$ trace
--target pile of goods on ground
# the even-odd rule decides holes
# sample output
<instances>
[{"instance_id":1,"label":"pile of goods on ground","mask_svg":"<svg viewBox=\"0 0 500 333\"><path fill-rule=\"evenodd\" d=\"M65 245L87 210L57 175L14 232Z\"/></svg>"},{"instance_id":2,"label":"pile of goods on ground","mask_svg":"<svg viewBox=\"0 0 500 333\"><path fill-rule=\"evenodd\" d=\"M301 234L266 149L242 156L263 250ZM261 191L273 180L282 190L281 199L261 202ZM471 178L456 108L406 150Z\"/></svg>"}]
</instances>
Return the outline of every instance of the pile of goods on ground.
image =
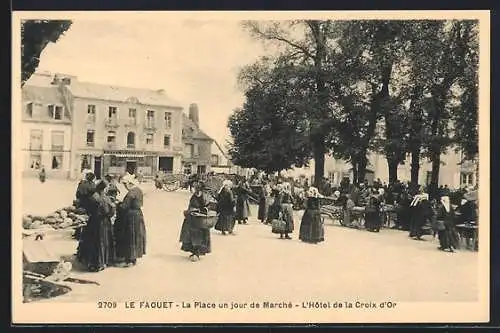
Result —
<instances>
[{"instance_id":1,"label":"pile of goods on ground","mask_svg":"<svg viewBox=\"0 0 500 333\"><path fill-rule=\"evenodd\" d=\"M24 229L69 229L67 228L75 229L84 226L88 220L88 216L86 214L84 209L73 206L69 206L58 210L53 213L46 216L40 216L28 214L29 215L24 215L22 221Z\"/></svg>"}]
</instances>

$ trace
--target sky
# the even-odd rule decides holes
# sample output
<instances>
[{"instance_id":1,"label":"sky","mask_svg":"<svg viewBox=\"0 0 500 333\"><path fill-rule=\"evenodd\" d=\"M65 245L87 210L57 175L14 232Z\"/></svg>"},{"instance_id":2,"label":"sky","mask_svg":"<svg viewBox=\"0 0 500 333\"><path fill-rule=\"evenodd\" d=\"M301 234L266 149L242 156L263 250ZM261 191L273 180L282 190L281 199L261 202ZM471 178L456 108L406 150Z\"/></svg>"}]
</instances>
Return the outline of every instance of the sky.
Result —
<instances>
[{"instance_id":1,"label":"sky","mask_svg":"<svg viewBox=\"0 0 500 333\"><path fill-rule=\"evenodd\" d=\"M40 59L39 71L59 72L77 76L79 81L153 89L164 89L170 98L179 102L187 112L189 104L197 103L199 108L200 126L207 134L223 145L229 137L227 120L233 109L242 105L244 98L237 85L237 73L240 68L255 61L264 51L262 44L254 40L244 31L236 20L213 20L173 19L167 20L90 20L78 19L58 42L49 44L43 52Z\"/></svg>"}]
</instances>

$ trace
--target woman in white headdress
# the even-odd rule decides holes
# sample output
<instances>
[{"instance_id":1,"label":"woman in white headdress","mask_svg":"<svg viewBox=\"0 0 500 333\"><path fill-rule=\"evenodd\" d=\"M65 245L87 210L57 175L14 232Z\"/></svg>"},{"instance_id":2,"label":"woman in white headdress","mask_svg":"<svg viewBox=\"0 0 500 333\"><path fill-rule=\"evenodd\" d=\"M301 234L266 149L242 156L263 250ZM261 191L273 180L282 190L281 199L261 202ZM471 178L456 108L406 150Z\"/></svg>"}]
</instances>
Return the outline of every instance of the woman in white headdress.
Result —
<instances>
[{"instance_id":1,"label":"woman in white headdress","mask_svg":"<svg viewBox=\"0 0 500 333\"><path fill-rule=\"evenodd\" d=\"M142 209L143 203L143 192L138 186L138 182L134 176L127 175L122 178L122 183L128 191L123 200L117 207L117 217L114 226L115 235L116 255L122 261L119 265L126 266L132 266L136 264L137 259L142 258L146 253L146 231Z\"/></svg>"},{"instance_id":2,"label":"woman in white headdress","mask_svg":"<svg viewBox=\"0 0 500 333\"><path fill-rule=\"evenodd\" d=\"M233 183L229 180L224 180L221 188L218 193L217 198L217 206L216 210L218 214L218 218L217 222L215 226L215 230L221 231L222 235L226 235L226 232L234 236L233 230L235 225L235 216L234 212L235 206L235 199L231 189Z\"/></svg>"},{"instance_id":3,"label":"woman in white headdress","mask_svg":"<svg viewBox=\"0 0 500 333\"><path fill-rule=\"evenodd\" d=\"M320 200L321 196L317 188L311 186L307 192L306 208L301 221L299 232L299 239L305 242L315 244L324 241L324 229L323 222L321 217L320 208Z\"/></svg>"},{"instance_id":4,"label":"woman in white headdress","mask_svg":"<svg viewBox=\"0 0 500 333\"><path fill-rule=\"evenodd\" d=\"M426 193L421 193L416 195L415 195L410 205L410 230L409 237L410 237L416 240L423 240L422 237L424 234L424 226L432 219L434 214L431 203L429 199L429 195Z\"/></svg>"}]
</instances>

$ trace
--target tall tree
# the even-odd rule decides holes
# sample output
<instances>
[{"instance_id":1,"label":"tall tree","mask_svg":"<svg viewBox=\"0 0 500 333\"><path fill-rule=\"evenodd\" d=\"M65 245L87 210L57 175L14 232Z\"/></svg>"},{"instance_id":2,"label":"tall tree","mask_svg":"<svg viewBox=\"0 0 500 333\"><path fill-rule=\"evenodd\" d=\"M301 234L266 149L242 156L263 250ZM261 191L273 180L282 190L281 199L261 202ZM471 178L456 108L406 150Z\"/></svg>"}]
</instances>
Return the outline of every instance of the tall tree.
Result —
<instances>
[{"instance_id":1,"label":"tall tree","mask_svg":"<svg viewBox=\"0 0 500 333\"><path fill-rule=\"evenodd\" d=\"M465 58L470 46L469 42L472 36L473 22L463 21L452 21L443 25L443 28L438 36L438 45L441 46L437 49L436 60L429 69L435 76L430 86L429 92L430 96L429 125L430 125L428 139L426 147L428 155L432 163L431 180L429 186L429 191L432 195L437 193L441 160L441 154L447 150L453 143L451 123L452 115L451 113L452 107L451 103L455 94L453 88L458 86L459 80L464 74L466 65Z\"/></svg>"},{"instance_id":2,"label":"tall tree","mask_svg":"<svg viewBox=\"0 0 500 333\"><path fill-rule=\"evenodd\" d=\"M325 122L330 118L331 110L329 106L330 100L330 92L328 86L326 69L328 61L328 51L329 45L336 30L336 26L333 21L303 20L268 22L245 21L243 25L254 37L276 47L276 54L294 64L309 68L307 72L311 75L311 79L314 84L308 110L309 135L315 162L315 185L321 187L324 175L325 154L327 154L326 139L331 129Z\"/></svg>"},{"instance_id":3,"label":"tall tree","mask_svg":"<svg viewBox=\"0 0 500 333\"><path fill-rule=\"evenodd\" d=\"M246 101L241 109L235 111L230 117L228 123L232 139L229 150L233 160L237 165L254 168L268 172L280 171L295 166L301 167L307 163L311 157L311 150L307 126L308 124L304 109L306 105L301 97L302 85L295 80L295 69L280 60L272 65L264 62L250 66L241 72L240 79L246 90Z\"/></svg>"},{"instance_id":4,"label":"tall tree","mask_svg":"<svg viewBox=\"0 0 500 333\"><path fill-rule=\"evenodd\" d=\"M22 73L21 78L21 83L22 87L24 84L36 70L39 64L41 54L49 42L56 43L63 34L71 27L72 21L68 20L25 20L21 22L21 69Z\"/></svg>"}]
</instances>

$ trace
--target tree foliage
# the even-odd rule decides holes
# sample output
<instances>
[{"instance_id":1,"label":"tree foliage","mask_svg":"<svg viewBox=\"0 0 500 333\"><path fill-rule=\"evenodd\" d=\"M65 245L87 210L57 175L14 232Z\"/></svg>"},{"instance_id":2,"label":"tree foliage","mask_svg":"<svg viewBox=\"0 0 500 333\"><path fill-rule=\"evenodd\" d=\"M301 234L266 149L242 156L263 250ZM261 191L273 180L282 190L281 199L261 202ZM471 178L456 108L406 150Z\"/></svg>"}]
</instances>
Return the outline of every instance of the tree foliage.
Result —
<instances>
[{"instance_id":1,"label":"tree foliage","mask_svg":"<svg viewBox=\"0 0 500 333\"><path fill-rule=\"evenodd\" d=\"M311 157L311 149L308 138L307 118L303 110L303 99L299 98L301 93L296 89L302 87L289 73L295 70L290 66L284 63L268 71L266 67L257 65L251 66L241 73L240 79L243 85L247 85L246 101L241 109L236 110L229 119L228 124L233 141L230 145L229 151L234 163L241 166L255 168L268 172L280 171L295 166L305 166Z\"/></svg>"},{"instance_id":2,"label":"tree foliage","mask_svg":"<svg viewBox=\"0 0 500 333\"><path fill-rule=\"evenodd\" d=\"M72 21L66 20L25 20L21 22L21 74L21 84L23 85L31 76L36 70L39 64L41 54L45 47L51 42L56 43L63 34L71 27Z\"/></svg>"},{"instance_id":3,"label":"tree foliage","mask_svg":"<svg viewBox=\"0 0 500 333\"><path fill-rule=\"evenodd\" d=\"M299 165L308 157L305 149L309 149L315 161L315 178L317 182L323 177L325 152L352 163L355 181L363 181L370 151L385 154L389 169L389 181L397 180L397 166L405 161L408 153L412 156L411 168L412 180L417 185L421 156L429 157L432 162L432 185L437 186L441 154L453 147L464 151L467 158L477 155L477 120L478 60L477 21L439 21L435 20L415 21L332 21L294 20L296 21L245 22L244 26L255 37L265 43L270 51L269 58L253 65L252 70L244 69L240 78L245 77L247 98L244 110L249 109L248 102L257 100L275 105L266 112L272 112L281 104L287 112L287 116L299 124L295 140L300 143ZM282 72L287 67L285 85L282 77L270 75L263 86L256 78L263 73ZM271 140L259 144L273 146L273 139L280 146L285 140L278 131L270 136ZM292 161L292 148L289 148L288 162ZM295 104L291 107L286 103L293 100ZM257 163L249 160L247 164ZM288 85L293 82L293 89Z\"/></svg>"}]
</instances>

